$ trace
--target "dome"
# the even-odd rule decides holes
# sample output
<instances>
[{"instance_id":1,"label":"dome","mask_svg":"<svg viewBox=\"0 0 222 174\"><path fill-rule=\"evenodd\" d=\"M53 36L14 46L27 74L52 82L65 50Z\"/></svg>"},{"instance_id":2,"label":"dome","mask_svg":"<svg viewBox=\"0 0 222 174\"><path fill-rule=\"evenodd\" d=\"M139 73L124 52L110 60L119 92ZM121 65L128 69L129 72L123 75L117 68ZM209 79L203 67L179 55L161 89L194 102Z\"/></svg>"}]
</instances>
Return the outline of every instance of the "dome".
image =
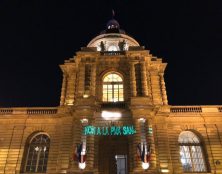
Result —
<instances>
[{"instance_id":1,"label":"dome","mask_svg":"<svg viewBox=\"0 0 222 174\"><path fill-rule=\"evenodd\" d=\"M88 47L96 47L97 49L97 51L124 51L128 50L128 47L131 46L139 46L139 43L134 39L126 34L125 34L124 30L121 30L118 21L114 19L112 19L108 21L106 27L107 27L106 30L102 31L101 34L92 39L87 46Z\"/></svg>"}]
</instances>

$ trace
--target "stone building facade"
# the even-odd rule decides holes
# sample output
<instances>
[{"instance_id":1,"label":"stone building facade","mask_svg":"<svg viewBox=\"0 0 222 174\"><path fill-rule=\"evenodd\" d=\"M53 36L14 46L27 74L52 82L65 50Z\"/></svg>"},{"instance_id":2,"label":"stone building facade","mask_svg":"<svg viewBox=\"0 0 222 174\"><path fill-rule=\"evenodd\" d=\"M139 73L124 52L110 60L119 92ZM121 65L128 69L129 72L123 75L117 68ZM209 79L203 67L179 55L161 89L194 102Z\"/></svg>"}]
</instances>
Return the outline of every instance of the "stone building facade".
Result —
<instances>
[{"instance_id":1,"label":"stone building facade","mask_svg":"<svg viewBox=\"0 0 222 174\"><path fill-rule=\"evenodd\" d=\"M167 64L160 59L152 55L134 39L121 30L117 21L112 19L107 24L106 30L96 37L85 47L78 51L74 57L67 60L60 66L63 73L60 106L51 108L47 107L41 108L34 107L24 108L0 108L0 174L40 173L57 174L63 173L76 174L158 174L162 173L177 174L189 173L222 174L222 106L174 106L168 105L166 89L164 79L164 71Z\"/></svg>"}]
</instances>

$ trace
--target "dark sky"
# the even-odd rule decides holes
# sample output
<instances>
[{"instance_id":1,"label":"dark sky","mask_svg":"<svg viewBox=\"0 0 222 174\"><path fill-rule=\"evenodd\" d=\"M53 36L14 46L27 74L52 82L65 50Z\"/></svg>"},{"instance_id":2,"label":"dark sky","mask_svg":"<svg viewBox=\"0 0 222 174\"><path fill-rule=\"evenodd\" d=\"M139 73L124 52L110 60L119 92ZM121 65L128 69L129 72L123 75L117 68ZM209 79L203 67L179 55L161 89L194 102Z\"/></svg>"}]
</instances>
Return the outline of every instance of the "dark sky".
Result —
<instances>
[{"instance_id":1,"label":"dark sky","mask_svg":"<svg viewBox=\"0 0 222 174\"><path fill-rule=\"evenodd\" d=\"M73 56L81 47L86 46L89 41L105 28L106 23L111 17L111 12L113 8L116 14L116 18L119 22L122 29L132 36L142 45L149 49L153 55L162 58L164 62L168 63L165 76L169 104L174 105L201 105L222 104L222 10L222 3L214 1L182 0L168 1L164 0L160 1L140 0L90 0L86 1L68 0L0 0L0 20L1 24L0 31L0 107L19 106L55 106L59 105L62 74L58 65L63 63L65 59Z\"/></svg>"}]
</instances>

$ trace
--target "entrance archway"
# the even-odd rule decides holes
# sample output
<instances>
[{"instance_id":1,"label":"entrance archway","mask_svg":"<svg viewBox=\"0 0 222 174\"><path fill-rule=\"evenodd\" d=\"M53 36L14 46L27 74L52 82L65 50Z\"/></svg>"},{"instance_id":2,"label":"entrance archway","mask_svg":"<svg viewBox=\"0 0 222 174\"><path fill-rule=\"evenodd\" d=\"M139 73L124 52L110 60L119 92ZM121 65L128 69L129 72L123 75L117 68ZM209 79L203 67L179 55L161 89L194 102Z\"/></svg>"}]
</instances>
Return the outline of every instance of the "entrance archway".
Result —
<instances>
[{"instance_id":1,"label":"entrance archway","mask_svg":"<svg viewBox=\"0 0 222 174\"><path fill-rule=\"evenodd\" d=\"M99 139L99 146L98 153L99 151L98 159L99 173L102 174L128 174L129 164L129 148L128 137L124 136L101 136Z\"/></svg>"}]
</instances>

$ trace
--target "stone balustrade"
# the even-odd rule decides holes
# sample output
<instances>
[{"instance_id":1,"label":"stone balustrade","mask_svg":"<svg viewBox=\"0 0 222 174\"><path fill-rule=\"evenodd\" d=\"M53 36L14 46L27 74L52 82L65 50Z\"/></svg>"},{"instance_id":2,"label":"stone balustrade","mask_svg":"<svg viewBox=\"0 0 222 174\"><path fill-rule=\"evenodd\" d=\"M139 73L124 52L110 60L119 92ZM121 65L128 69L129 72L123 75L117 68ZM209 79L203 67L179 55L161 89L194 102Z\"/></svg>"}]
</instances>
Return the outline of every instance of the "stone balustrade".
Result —
<instances>
[{"instance_id":1,"label":"stone balustrade","mask_svg":"<svg viewBox=\"0 0 222 174\"><path fill-rule=\"evenodd\" d=\"M59 111L60 109L62 113L65 112L66 112L64 107L63 109L58 107L30 107L26 108L0 108L0 115L17 115L21 114L26 115L54 115L59 113ZM218 105L214 105L210 106L169 106L166 108L161 110L164 112L168 112L177 114L188 113L218 113L222 112L222 106ZM121 105L115 103L114 105L104 104L101 105L106 107L111 106L112 106L124 108L126 107L126 104L124 103L119 104Z\"/></svg>"},{"instance_id":2,"label":"stone balustrade","mask_svg":"<svg viewBox=\"0 0 222 174\"><path fill-rule=\"evenodd\" d=\"M197 113L202 112L202 108L198 106L188 106L190 107L182 106L174 106L170 108L170 112L175 113L180 113L189 112L193 112Z\"/></svg>"},{"instance_id":3,"label":"stone balustrade","mask_svg":"<svg viewBox=\"0 0 222 174\"><path fill-rule=\"evenodd\" d=\"M113 56L111 55L123 55L126 53L123 51L103 51L105 52L100 52L101 55L109 56L109 55Z\"/></svg>"},{"instance_id":4,"label":"stone balustrade","mask_svg":"<svg viewBox=\"0 0 222 174\"><path fill-rule=\"evenodd\" d=\"M50 115L57 114L58 112L58 108L56 107L45 107L47 108L39 107L32 107L28 108L0 108L0 115L16 115L20 114L31 115Z\"/></svg>"},{"instance_id":5,"label":"stone balustrade","mask_svg":"<svg viewBox=\"0 0 222 174\"><path fill-rule=\"evenodd\" d=\"M222 106L214 105L210 106L204 105L206 106L202 105L204 106L170 106L170 112L173 113L207 113L212 112L210 113L215 112L222 112Z\"/></svg>"}]
</instances>

